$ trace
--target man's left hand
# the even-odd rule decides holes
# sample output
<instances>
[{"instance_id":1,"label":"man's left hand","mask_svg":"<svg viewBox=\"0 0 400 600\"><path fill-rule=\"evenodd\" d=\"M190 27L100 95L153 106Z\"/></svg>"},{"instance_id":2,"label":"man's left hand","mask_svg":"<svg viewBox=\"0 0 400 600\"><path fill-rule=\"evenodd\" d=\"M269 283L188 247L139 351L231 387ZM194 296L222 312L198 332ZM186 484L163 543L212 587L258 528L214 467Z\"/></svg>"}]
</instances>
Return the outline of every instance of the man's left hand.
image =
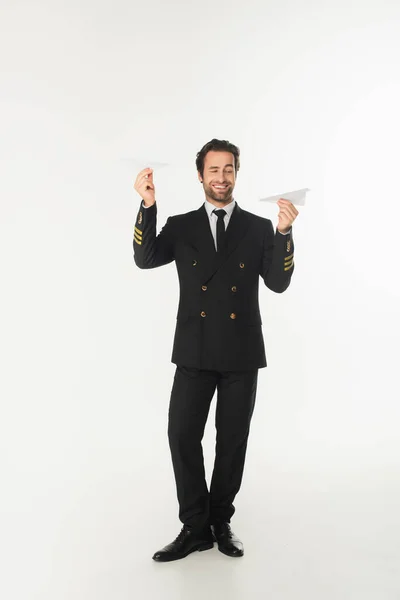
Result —
<instances>
[{"instance_id":1,"label":"man's left hand","mask_svg":"<svg viewBox=\"0 0 400 600\"><path fill-rule=\"evenodd\" d=\"M279 221L277 227L278 231L284 234L288 232L299 213L293 204L289 201L285 199L281 198L277 203L280 209L278 216Z\"/></svg>"}]
</instances>

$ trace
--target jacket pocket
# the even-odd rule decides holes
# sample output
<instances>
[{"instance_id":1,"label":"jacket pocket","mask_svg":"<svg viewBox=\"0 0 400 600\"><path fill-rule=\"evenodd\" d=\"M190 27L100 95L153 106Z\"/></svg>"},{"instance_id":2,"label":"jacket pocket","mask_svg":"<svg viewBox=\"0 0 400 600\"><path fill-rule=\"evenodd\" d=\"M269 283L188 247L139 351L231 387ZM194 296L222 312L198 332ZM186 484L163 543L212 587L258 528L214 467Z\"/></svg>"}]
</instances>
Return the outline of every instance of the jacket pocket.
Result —
<instances>
[{"instance_id":1,"label":"jacket pocket","mask_svg":"<svg viewBox=\"0 0 400 600\"><path fill-rule=\"evenodd\" d=\"M262 320L261 315L256 312L247 312L245 313L238 311L238 325L239 323L243 326L261 326L262 324Z\"/></svg>"}]
</instances>

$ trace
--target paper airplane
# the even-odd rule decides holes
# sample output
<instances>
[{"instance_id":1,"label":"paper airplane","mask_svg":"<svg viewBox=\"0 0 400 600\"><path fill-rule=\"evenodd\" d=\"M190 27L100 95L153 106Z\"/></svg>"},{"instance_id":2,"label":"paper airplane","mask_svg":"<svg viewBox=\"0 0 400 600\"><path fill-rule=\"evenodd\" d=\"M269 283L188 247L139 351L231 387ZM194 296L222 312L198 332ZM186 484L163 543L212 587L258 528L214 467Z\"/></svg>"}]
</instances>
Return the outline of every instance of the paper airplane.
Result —
<instances>
[{"instance_id":1,"label":"paper airplane","mask_svg":"<svg viewBox=\"0 0 400 600\"><path fill-rule=\"evenodd\" d=\"M291 201L294 205L298 205L302 206L305 205L306 192L310 191L309 188L304 188L304 189L293 191L264 198L261 198L260 201L275 202L282 198Z\"/></svg>"},{"instance_id":2,"label":"paper airplane","mask_svg":"<svg viewBox=\"0 0 400 600\"><path fill-rule=\"evenodd\" d=\"M170 163L166 163L144 158L138 157L133 157L131 158L123 158L119 159L124 163L137 169L141 170L145 168L151 168L157 170L163 167L170 166Z\"/></svg>"}]
</instances>

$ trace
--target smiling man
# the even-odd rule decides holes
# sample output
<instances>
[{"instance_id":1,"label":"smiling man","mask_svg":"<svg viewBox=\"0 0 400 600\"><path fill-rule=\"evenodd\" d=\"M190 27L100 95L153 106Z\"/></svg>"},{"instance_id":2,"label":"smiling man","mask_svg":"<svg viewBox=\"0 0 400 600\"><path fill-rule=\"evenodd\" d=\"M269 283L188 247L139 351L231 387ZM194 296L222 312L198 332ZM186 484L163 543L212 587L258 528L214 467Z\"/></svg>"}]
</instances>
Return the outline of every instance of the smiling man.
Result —
<instances>
[{"instance_id":1,"label":"smiling man","mask_svg":"<svg viewBox=\"0 0 400 600\"><path fill-rule=\"evenodd\" d=\"M156 231L157 209L152 169L145 169L138 174L134 187L142 199L134 229L133 247L135 264L142 269L156 268L175 261L180 285L180 298L171 360L176 366L168 413L168 434L179 504L179 519L184 524L175 540L154 554L153 559L162 562L180 559L194 551L212 549L215 540L221 552L232 557L244 556L243 542L233 533L230 523L235 510L233 502L241 486L251 419L255 404L258 370L267 366L258 296L260 276L271 292L282 293L288 288L294 269L294 251L292 224L299 212L288 200L279 200L278 226L275 232L271 221L240 208L233 196L237 173L240 167L239 148L225 140L213 139L201 149L196 158L197 175L205 193L205 202L196 210L170 217L158 235ZM202 440L211 402L217 390L215 462L209 490L205 479Z\"/></svg>"}]
</instances>

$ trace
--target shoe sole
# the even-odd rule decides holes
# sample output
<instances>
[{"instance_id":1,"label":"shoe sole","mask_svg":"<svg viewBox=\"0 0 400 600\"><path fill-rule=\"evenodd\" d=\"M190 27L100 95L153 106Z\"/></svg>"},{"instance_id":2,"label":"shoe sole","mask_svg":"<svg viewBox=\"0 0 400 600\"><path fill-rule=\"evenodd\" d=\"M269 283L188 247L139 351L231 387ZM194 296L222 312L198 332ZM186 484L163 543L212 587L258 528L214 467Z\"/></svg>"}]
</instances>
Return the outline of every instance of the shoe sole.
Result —
<instances>
[{"instance_id":1,"label":"shoe sole","mask_svg":"<svg viewBox=\"0 0 400 600\"><path fill-rule=\"evenodd\" d=\"M182 555L177 557L153 558L156 562L169 562L177 560L179 560L186 557L190 554L196 551L202 552L211 549L213 549L215 543L211 542L206 542L208 543L203 543L190 549L189 551Z\"/></svg>"}]
</instances>

